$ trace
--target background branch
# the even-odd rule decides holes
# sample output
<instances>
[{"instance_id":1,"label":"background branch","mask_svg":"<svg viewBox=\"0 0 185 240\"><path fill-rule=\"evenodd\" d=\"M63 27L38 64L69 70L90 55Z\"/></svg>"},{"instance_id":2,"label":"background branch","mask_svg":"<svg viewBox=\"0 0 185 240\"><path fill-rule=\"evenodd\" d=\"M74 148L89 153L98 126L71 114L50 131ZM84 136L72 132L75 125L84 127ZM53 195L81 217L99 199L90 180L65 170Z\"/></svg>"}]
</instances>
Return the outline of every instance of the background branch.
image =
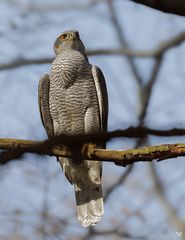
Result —
<instances>
[{"instance_id":1,"label":"background branch","mask_svg":"<svg viewBox=\"0 0 185 240\"><path fill-rule=\"evenodd\" d=\"M124 48L128 48L129 46L126 38L124 33L123 26L119 23L119 19L116 12L114 4L112 0L108 0L107 3L109 9L110 15L111 20L117 34L117 36L121 46ZM134 76L139 85L140 85L142 81L136 66L135 65L133 60L130 55L125 55L127 56L127 60L132 70Z\"/></svg>"},{"instance_id":2,"label":"background branch","mask_svg":"<svg viewBox=\"0 0 185 240\"><path fill-rule=\"evenodd\" d=\"M167 0L169 1L163 0L129 0L131 1L138 4L141 4L154 9L159 10L166 13L170 13L178 15L185 16L185 4L183 0ZM58 4L53 5L53 4L44 5L34 4L29 4L29 7L28 5L27 10L32 11L43 11L54 10L59 11L76 10L74 11L81 10L86 10L91 7L97 4L109 1L110 0L90 0L92 1L87 1L87 3L83 4L78 3Z\"/></svg>"},{"instance_id":3,"label":"background branch","mask_svg":"<svg viewBox=\"0 0 185 240\"><path fill-rule=\"evenodd\" d=\"M155 58L159 57L172 48L178 46L184 42L185 40L185 32L183 32L172 38L171 39L161 42L157 48L150 50L144 51L134 50L128 47L128 43L127 45L125 39L122 45L123 47L116 49L103 49L87 50L86 52L88 56L99 55L121 55L126 56L128 57L129 65L130 63L132 67L133 65L134 67L132 59L133 57L146 58ZM13 60L12 62L6 63L1 63L0 66L0 70L6 70L15 68L28 65L37 64L47 64L52 62L53 58L51 57L47 57L49 58L43 58L23 59L24 58ZM137 72L137 76L136 74L137 71L134 66L135 71L133 69L135 76L140 78ZM121 38L120 36L120 40L121 42ZM141 83L141 80L137 80L140 81Z\"/></svg>"},{"instance_id":4,"label":"background branch","mask_svg":"<svg viewBox=\"0 0 185 240\"><path fill-rule=\"evenodd\" d=\"M102 3L107 1L109 0L90 0L83 4L79 3L74 3L76 2L71 3L61 4L47 4L43 5L37 4L29 4L29 7L28 5L27 10L32 11L48 11L55 10L59 11L76 10L74 11L81 10L86 10L91 7L97 4Z\"/></svg>"},{"instance_id":5,"label":"background branch","mask_svg":"<svg viewBox=\"0 0 185 240\"><path fill-rule=\"evenodd\" d=\"M163 12L170 13L178 15L185 16L185 2L182 0L130 0L130 1L147 6L161 11Z\"/></svg>"}]
</instances>

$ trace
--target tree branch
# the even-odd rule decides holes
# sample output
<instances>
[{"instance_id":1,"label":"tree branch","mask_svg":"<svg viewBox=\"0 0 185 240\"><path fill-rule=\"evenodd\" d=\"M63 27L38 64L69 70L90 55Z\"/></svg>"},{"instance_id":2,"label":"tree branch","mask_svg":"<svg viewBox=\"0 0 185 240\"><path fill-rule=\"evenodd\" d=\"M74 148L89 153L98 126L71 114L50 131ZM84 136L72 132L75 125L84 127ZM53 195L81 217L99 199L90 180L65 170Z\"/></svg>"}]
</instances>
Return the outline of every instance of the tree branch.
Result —
<instances>
[{"instance_id":1,"label":"tree branch","mask_svg":"<svg viewBox=\"0 0 185 240\"><path fill-rule=\"evenodd\" d=\"M38 11L42 12L43 11L55 11L53 10L62 11L73 10L77 11L78 10L82 10L82 11L92 7L93 6L97 4L102 3L107 1L109 0L89 0L91 1L87 1L83 4L78 3L80 2L75 3L75 2L63 4L56 4L56 2L53 6L53 4L32 4L32 3L28 5L27 10L30 11Z\"/></svg>"},{"instance_id":2,"label":"tree branch","mask_svg":"<svg viewBox=\"0 0 185 240\"><path fill-rule=\"evenodd\" d=\"M185 156L185 143L181 144L167 144L156 146L142 148L138 149L120 150L99 149L95 148L95 144L85 144L79 152L83 159L96 160L110 162L114 162L118 165L125 166L131 164L135 162L143 161L162 160L173 158L181 156ZM40 141L23 140L17 139L0 139L0 149L9 151L3 151L0 155L0 164L5 164L10 161L21 156L22 154L27 153L45 154L47 155L59 157L73 157L76 153L76 149L74 154L74 147L63 147L63 148L58 145L54 144L52 140L47 140L42 142ZM12 154L12 157L12 158L7 159L3 156L6 156L6 153ZM18 154L18 157L13 154Z\"/></svg>"},{"instance_id":3,"label":"tree branch","mask_svg":"<svg viewBox=\"0 0 185 240\"><path fill-rule=\"evenodd\" d=\"M141 4L154 9L159 10L166 13L170 13L178 15L185 16L185 4L183 0L129 0L131 1L138 4ZM110 0L92 0L84 4L74 3L52 5L52 4L46 5L48 4L43 5L33 4L28 5L27 10L32 11L42 11L55 10L59 11L76 10L85 10L99 3L106 2Z\"/></svg>"},{"instance_id":4,"label":"tree branch","mask_svg":"<svg viewBox=\"0 0 185 240\"><path fill-rule=\"evenodd\" d=\"M170 13L178 15L185 16L185 2L182 0L130 0L130 1L147 6L154 9L159 10L166 13Z\"/></svg>"},{"instance_id":5,"label":"tree branch","mask_svg":"<svg viewBox=\"0 0 185 240\"><path fill-rule=\"evenodd\" d=\"M164 54L165 52L174 47L178 46L184 42L185 40L185 32L183 32L172 38L171 39L161 42L157 48L151 50L145 51L141 51L135 50L125 47L126 48L110 49L105 49L87 50L86 52L88 56L99 55L121 55L130 57L149 58L157 58ZM0 70L12 69L15 68L27 65L36 64L47 64L52 62L53 58L51 57L47 57L49 58L23 59L17 59L11 62L7 63L1 63L0 66Z\"/></svg>"},{"instance_id":6,"label":"tree branch","mask_svg":"<svg viewBox=\"0 0 185 240\"><path fill-rule=\"evenodd\" d=\"M125 47L126 48L111 49L87 50L87 53L89 56L94 55L124 55L129 57L148 58L157 58L164 54L165 52L174 47L178 46L184 42L185 40L185 32L183 32L165 41L163 41L154 49L149 50L147 51L143 51L135 50Z\"/></svg>"},{"instance_id":7,"label":"tree branch","mask_svg":"<svg viewBox=\"0 0 185 240\"><path fill-rule=\"evenodd\" d=\"M91 134L70 136L64 135L54 137L49 141L47 140L43 143L45 143L45 147L48 147L47 144L51 144L56 145L60 143L61 144L76 145L76 144L80 145L84 143L85 142L101 142L108 141L113 138L123 137L130 138L143 138L149 135L164 137L181 136L185 136L185 129L179 129L175 128L167 130L163 130L155 129L139 126L137 127L129 127L128 129L111 131L106 133L99 132L95 134ZM34 149L38 144L40 147L40 142L25 140L19 142L18 143L16 139L6 139L0 138L0 149L5 150L9 150L17 148L18 151L18 147L17 143L21 144L22 148L27 148L27 146L32 147L33 145ZM48 151L48 155L53 154Z\"/></svg>"},{"instance_id":8,"label":"tree branch","mask_svg":"<svg viewBox=\"0 0 185 240\"><path fill-rule=\"evenodd\" d=\"M114 27L119 41L122 48L126 50L129 50L127 53L131 53L130 49L129 49L129 45L126 38L124 33L124 29L122 25L121 25L115 8L114 4L112 0L108 0L110 1L107 1L107 5L109 9L110 15L111 20ZM142 84L142 80L140 76L139 72L135 64L133 58L132 60L132 56L126 54L127 58L126 58L128 63L130 66L136 81L137 81L139 86Z\"/></svg>"}]
</instances>

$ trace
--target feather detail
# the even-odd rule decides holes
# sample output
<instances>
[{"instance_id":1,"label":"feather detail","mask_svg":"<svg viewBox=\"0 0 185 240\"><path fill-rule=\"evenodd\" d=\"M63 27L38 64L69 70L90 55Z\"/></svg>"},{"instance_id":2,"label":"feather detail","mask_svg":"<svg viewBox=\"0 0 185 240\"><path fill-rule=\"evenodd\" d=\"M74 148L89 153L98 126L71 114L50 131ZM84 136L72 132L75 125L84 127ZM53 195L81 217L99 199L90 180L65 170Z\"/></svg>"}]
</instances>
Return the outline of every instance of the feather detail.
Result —
<instances>
[{"instance_id":1,"label":"feather detail","mask_svg":"<svg viewBox=\"0 0 185 240\"><path fill-rule=\"evenodd\" d=\"M101 219L104 212L103 206L103 202L102 189L101 184L97 185L93 185L91 182L87 181L87 183L86 187L82 188L78 187L75 183L74 185L75 193L77 208L77 216L79 221L83 227L88 227L97 224Z\"/></svg>"}]
</instances>

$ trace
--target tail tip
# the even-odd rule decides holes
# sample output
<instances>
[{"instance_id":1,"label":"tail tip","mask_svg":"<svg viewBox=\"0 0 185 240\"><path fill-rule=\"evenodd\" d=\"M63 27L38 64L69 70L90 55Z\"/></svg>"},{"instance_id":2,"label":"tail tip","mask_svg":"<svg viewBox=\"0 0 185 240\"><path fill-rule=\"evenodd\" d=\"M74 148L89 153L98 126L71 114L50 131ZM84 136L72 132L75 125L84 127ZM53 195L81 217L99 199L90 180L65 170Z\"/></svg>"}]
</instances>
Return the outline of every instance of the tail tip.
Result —
<instances>
[{"instance_id":1,"label":"tail tip","mask_svg":"<svg viewBox=\"0 0 185 240\"><path fill-rule=\"evenodd\" d=\"M99 216L94 216L93 218L89 218L87 217L83 219L80 220L80 222L83 228L84 227L85 228L95 225L101 220L102 216L103 215Z\"/></svg>"}]
</instances>

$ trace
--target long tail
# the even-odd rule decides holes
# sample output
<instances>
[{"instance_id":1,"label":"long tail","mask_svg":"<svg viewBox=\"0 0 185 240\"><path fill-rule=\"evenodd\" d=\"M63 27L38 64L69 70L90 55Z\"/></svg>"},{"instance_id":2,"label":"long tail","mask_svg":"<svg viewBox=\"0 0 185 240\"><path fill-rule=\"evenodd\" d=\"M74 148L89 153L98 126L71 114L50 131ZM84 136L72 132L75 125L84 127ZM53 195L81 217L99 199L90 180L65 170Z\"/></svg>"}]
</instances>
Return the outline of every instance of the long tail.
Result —
<instances>
[{"instance_id":1,"label":"long tail","mask_svg":"<svg viewBox=\"0 0 185 240\"><path fill-rule=\"evenodd\" d=\"M83 161L81 164L75 163L73 159L65 158L59 158L60 163L66 176L70 182L70 183L74 185L76 199L77 209L77 216L79 221L83 227L87 227L95 224L99 222L102 216L104 211L103 204L103 197L102 192L101 179L102 163L97 161Z\"/></svg>"},{"instance_id":2,"label":"long tail","mask_svg":"<svg viewBox=\"0 0 185 240\"><path fill-rule=\"evenodd\" d=\"M102 216L104 211L103 204L102 188L101 185L96 185L96 186L91 183L88 185L82 187L84 188L79 188L78 186L74 184L76 200L77 208L77 215L78 219L83 227L87 227L93 225L94 225L99 222Z\"/></svg>"}]
</instances>

